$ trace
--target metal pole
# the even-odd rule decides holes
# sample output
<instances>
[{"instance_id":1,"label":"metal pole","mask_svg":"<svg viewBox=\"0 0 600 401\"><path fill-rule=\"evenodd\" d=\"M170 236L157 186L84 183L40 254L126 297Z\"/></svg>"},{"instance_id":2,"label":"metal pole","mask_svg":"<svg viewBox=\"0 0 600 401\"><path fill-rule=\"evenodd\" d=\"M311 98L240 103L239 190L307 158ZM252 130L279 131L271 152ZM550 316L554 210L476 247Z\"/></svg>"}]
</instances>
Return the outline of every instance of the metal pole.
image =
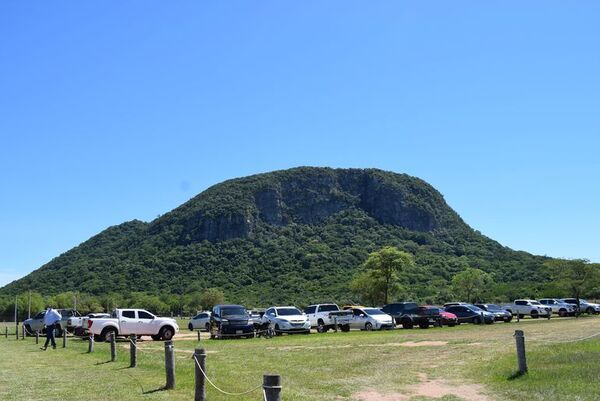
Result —
<instances>
[{"instance_id":1,"label":"metal pole","mask_svg":"<svg viewBox=\"0 0 600 401\"><path fill-rule=\"evenodd\" d=\"M516 330L514 335L516 342L516 347L518 362L518 373L521 375L525 374L528 370L526 360L525 343L524 332L521 330Z\"/></svg>"},{"instance_id":2,"label":"metal pole","mask_svg":"<svg viewBox=\"0 0 600 401\"><path fill-rule=\"evenodd\" d=\"M88 353L92 353L94 350L94 338L93 334L89 334L88 341Z\"/></svg>"},{"instance_id":3,"label":"metal pole","mask_svg":"<svg viewBox=\"0 0 600 401\"><path fill-rule=\"evenodd\" d=\"M173 341L169 340L170 341L165 341L165 362L166 378L166 382L165 389L175 389L175 361L174 354Z\"/></svg>"},{"instance_id":4,"label":"metal pole","mask_svg":"<svg viewBox=\"0 0 600 401\"><path fill-rule=\"evenodd\" d=\"M281 394L282 390L281 381L281 375L263 375L263 387L266 401L281 401Z\"/></svg>"},{"instance_id":5,"label":"metal pole","mask_svg":"<svg viewBox=\"0 0 600 401\"><path fill-rule=\"evenodd\" d=\"M134 369L137 365L137 338L136 334L132 334L130 337L130 367Z\"/></svg>"},{"instance_id":6,"label":"metal pole","mask_svg":"<svg viewBox=\"0 0 600 401\"><path fill-rule=\"evenodd\" d=\"M115 334L113 331L110 336L110 344L111 360L112 362L116 361L116 341Z\"/></svg>"},{"instance_id":7,"label":"metal pole","mask_svg":"<svg viewBox=\"0 0 600 401\"><path fill-rule=\"evenodd\" d=\"M67 346L67 331L65 328L63 331L63 348L66 348Z\"/></svg>"},{"instance_id":8,"label":"metal pole","mask_svg":"<svg viewBox=\"0 0 600 401\"><path fill-rule=\"evenodd\" d=\"M202 371L206 372L206 354L204 348L195 348L194 359L199 363L195 364L195 396L194 401L206 401L205 377Z\"/></svg>"}]
</instances>

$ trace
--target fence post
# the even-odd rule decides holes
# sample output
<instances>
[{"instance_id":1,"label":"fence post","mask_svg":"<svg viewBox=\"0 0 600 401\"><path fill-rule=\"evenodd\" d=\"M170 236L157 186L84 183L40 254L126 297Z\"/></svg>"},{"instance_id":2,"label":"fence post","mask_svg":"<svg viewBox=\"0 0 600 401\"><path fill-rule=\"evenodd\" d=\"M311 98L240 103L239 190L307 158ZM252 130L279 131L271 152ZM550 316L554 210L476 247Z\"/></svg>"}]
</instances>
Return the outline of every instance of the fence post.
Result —
<instances>
[{"instance_id":1,"label":"fence post","mask_svg":"<svg viewBox=\"0 0 600 401\"><path fill-rule=\"evenodd\" d=\"M116 361L116 337L114 332L112 332L110 336L110 344L111 360L112 362Z\"/></svg>"},{"instance_id":2,"label":"fence post","mask_svg":"<svg viewBox=\"0 0 600 401\"><path fill-rule=\"evenodd\" d=\"M19 325L17 321L16 324L16 340L19 340Z\"/></svg>"},{"instance_id":3,"label":"fence post","mask_svg":"<svg viewBox=\"0 0 600 401\"><path fill-rule=\"evenodd\" d=\"M198 342L202 341L201 340L201 334L199 329L197 332Z\"/></svg>"},{"instance_id":4,"label":"fence post","mask_svg":"<svg viewBox=\"0 0 600 401\"><path fill-rule=\"evenodd\" d=\"M88 337L88 353L93 353L94 349L94 335L90 333Z\"/></svg>"},{"instance_id":5,"label":"fence post","mask_svg":"<svg viewBox=\"0 0 600 401\"><path fill-rule=\"evenodd\" d=\"M25 338L25 326L23 323L22 327L22 331L21 329L22 336L21 337L23 341Z\"/></svg>"},{"instance_id":6,"label":"fence post","mask_svg":"<svg viewBox=\"0 0 600 401\"><path fill-rule=\"evenodd\" d=\"M263 375L263 388L265 396L265 401L281 401L281 394L282 390L281 381L281 375Z\"/></svg>"},{"instance_id":7,"label":"fence post","mask_svg":"<svg viewBox=\"0 0 600 401\"><path fill-rule=\"evenodd\" d=\"M8 328L6 325L5 330L5 337L7 340L8 336Z\"/></svg>"},{"instance_id":8,"label":"fence post","mask_svg":"<svg viewBox=\"0 0 600 401\"><path fill-rule=\"evenodd\" d=\"M518 373L521 375L525 374L528 370L526 360L525 343L524 332L521 330L516 330L514 335L516 342L516 347L518 362Z\"/></svg>"},{"instance_id":9,"label":"fence post","mask_svg":"<svg viewBox=\"0 0 600 401\"><path fill-rule=\"evenodd\" d=\"M205 378L202 372L206 372L206 354L204 348L196 348L193 357L197 363L195 363L195 396L194 401L206 401Z\"/></svg>"},{"instance_id":10,"label":"fence post","mask_svg":"<svg viewBox=\"0 0 600 401\"><path fill-rule=\"evenodd\" d=\"M334 332L338 332L338 330L337 317L334 317Z\"/></svg>"},{"instance_id":11,"label":"fence post","mask_svg":"<svg viewBox=\"0 0 600 401\"><path fill-rule=\"evenodd\" d=\"M66 348L67 346L67 331L65 328L63 331L63 348Z\"/></svg>"},{"instance_id":12,"label":"fence post","mask_svg":"<svg viewBox=\"0 0 600 401\"><path fill-rule=\"evenodd\" d=\"M39 342L39 330L36 330L35 332L35 336L36 346Z\"/></svg>"},{"instance_id":13,"label":"fence post","mask_svg":"<svg viewBox=\"0 0 600 401\"><path fill-rule=\"evenodd\" d=\"M175 389L175 363L173 341L171 340L165 342L165 360L166 382L165 389Z\"/></svg>"},{"instance_id":14,"label":"fence post","mask_svg":"<svg viewBox=\"0 0 600 401\"><path fill-rule=\"evenodd\" d=\"M130 337L130 368L135 368L137 365L137 338L136 334L132 334Z\"/></svg>"}]
</instances>

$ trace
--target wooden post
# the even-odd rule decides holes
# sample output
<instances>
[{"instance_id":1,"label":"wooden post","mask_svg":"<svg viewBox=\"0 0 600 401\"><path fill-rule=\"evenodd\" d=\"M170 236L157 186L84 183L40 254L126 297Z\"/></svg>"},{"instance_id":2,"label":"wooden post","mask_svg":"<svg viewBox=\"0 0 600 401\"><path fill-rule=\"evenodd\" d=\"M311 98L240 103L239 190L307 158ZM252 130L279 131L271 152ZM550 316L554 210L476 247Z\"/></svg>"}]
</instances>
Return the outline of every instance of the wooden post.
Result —
<instances>
[{"instance_id":1,"label":"wooden post","mask_svg":"<svg viewBox=\"0 0 600 401\"><path fill-rule=\"evenodd\" d=\"M194 401L206 401L205 377L202 372L206 372L206 354L204 348L196 348L194 354L195 364L195 396Z\"/></svg>"},{"instance_id":2,"label":"wooden post","mask_svg":"<svg viewBox=\"0 0 600 401\"><path fill-rule=\"evenodd\" d=\"M39 344L39 332L37 329L35 332L35 337L36 345Z\"/></svg>"},{"instance_id":3,"label":"wooden post","mask_svg":"<svg viewBox=\"0 0 600 401\"><path fill-rule=\"evenodd\" d=\"M518 362L518 373L522 375L523 374L527 373L528 370L526 360L525 343L524 332L521 330L516 330L514 335L516 342L516 347Z\"/></svg>"},{"instance_id":4,"label":"wooden post","mask_svg":"<svg viewBox=\"0 0 600 401\"><path fill-rule=\"evenodd\" d=\"M132 334L130 337L130 368L135 368L137 365L137 338L136 334Z\"/></svg>"},{"instance_id":5,"label":"wooden post","mask_svg":"<svg viewBox=\"0 0 600 401\"><path fill-rule=\"evenodd\" d=\"M198 341L201 341L201 334L199 329L197 332Z\"/></svg>"},{"instance_id":6,"label":"wooden post","mask_svg":"<svg viewBox=\"0 0 600 401\"><path fill-rule=\"evenodd\" d=\"M282 390L281 381L281 375L263 375L263 386L265 397L265 401L281 401L281 394Z\"/></svg>"},{"instance_id":7,"label":"wooden post","mask_svg":"<svg viewBox=\"0 0 600 401\"><path fill-rule=\"evenodd\" d=\"M165 341L165 360L166 382L165 389L175 389L175 361L174 354L173 341L169 340L170 341Z\"/></svg>"},{"instance_id":8,"label":"wooden post","mask_svg":"<svg viewBox=\"0 0 600 401\"><path fill-rule=\"evenodd\" d=\"M517 323L521 322L520 321L520 315L518 312L516 315L517 319Z\"/></svg>"},{"instance_id":9,"label":"wooden post","mask_svg":"<svg viewBox=\"0 0 600 401\"><path fill-rule=\"evenodd\" d=\"M8 336L8 328L6 325L5 330L5 337L7 340Z\"/></svg>"},{"instance_id":10,"label":"wooden post","mask_svg":"<svg viewBox=\"0 0 600 401\"><path fill-rule=\"evenodd\" d=\"M22 335L21 337L23 341L25 338L25 325L23 324L21 329L22 329L21 331Z\"/></svg>"},{"instance_id":11,"label":"wooden post","mask_svg":"<svg viewBox=\"0 0 600 401\"><path fill-rule=\"evenodd\" d=\"M338 332L338 330L337 317L332 318L334 319L334 332Z\"/></svg>"},{"instance_id":12,"label":"wooden post","mask_svg":"<svg viewBox=\"0 0 600 401\"><path fill-rule=\"evenodd\" d=\"M114 332L112 332L110 336L110 344L111 360L112 362L116 361L116 337Z\"/></svg>"},{"instance_id":13,"label":"wooden post","mask_svg":"<svg viewBox=\"0 0 600 401\"><path fill-rule=\"evenodd\" d=\"M67 331L65 328L63 331L63 348L66 348L67 346Z\"/></svg>"},{"instance_id":14,"label":"wooden post","mask_svg":"<svg viewBox=\"0 0 600 401\"><path fill-rule=\"evenodd\" d=\"M16 334L16 340L19 340L19 326L17 321L16 327L16 331L15 336Z\"/></svg>"},{"instance_id":15,"label":"wooden post","mask_svg":"<svg viewBox=\"0 0 600 401\"><path fill-rule=\"evenodd\" d=\"M93 353L94 349L94 335L90 333L88 337L88 353Z\"/></svg>"}]
</instances>

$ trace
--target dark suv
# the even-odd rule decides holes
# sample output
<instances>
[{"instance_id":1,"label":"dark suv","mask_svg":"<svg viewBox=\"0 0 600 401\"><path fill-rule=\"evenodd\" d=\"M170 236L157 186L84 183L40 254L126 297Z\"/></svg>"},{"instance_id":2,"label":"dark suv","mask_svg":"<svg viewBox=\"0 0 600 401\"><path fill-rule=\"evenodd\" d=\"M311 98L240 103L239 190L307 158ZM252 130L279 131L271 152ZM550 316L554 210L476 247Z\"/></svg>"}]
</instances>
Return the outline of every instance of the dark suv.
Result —
<instances>
[{"instance_id":1,"label":"dark suv","mask_svg":"<svg viewBox=\"0 0 600 401\"><path fill-rule=\"evenodd\" d=\"M210 319L210 334L212 339L217 338L245 337L250 338L254 337L254 328L253 323L250 319L250 316L245 307L238 305L217 305L213 307Z\"/></svg>"},{"instance_id":2,"label":"dark suv","mask_svg":"<svg viewBox=\"0 0 600 401\"><path fill-rule=\"evenodd\" d=\"M412 328L416 325L423 329L427 328L431 325L439 325L441 317L440 318L439 310L419 306L413 302L402 302L385 305L381 310L392 316L396 324L401 324L403 328L408 329Z\"/></svg>"}]
</instances>

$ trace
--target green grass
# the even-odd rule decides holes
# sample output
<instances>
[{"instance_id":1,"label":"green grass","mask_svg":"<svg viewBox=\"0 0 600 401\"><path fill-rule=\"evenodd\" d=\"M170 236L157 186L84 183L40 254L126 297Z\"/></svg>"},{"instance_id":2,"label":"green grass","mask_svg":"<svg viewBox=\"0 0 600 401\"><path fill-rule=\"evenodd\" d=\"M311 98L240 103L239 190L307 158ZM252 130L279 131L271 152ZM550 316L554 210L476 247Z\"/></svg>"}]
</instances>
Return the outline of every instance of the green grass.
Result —
<instances>
[{"instance_id":1,"label":"green grass","mask_svg":"<svg viewBox=\"0 0 600 401\"><path fill-rule=\"evenodd\" d=\"M352 395L359 391L376 391L388 394L412 394L414 387L425 377L453 384L481 384L485 394L492 400L600 400L600 392L593 384L598 381L600 369L600 338L569 344L550 345L540 341L580 338L600 331L600 317L581 319L528 320L517 323L482 326L463 325L453 328L317 334L279 337L268 339L212 341L203 339L200 344L184 329L176 342L177 389L162 392L165 379L162 342L142 341L138 358L138 368L130 369L128 343L124 341L118 344L118 361L110 363L108 344L96 343L96 353L87 354L87 342L71 339L66 349L40 351L33 338L17 341L12 337L0 337L0 351L4 357L0 359L0 400L86 400L107 399L130 400L189 400L193 395L194 366L191 357L194 348L201 345L208 350L207 372L217 385L230 392L240 392L260 384L264 373L282 374L284 400L289 401L328 401L353 400ZM516 369L513 332L517 328L525 331L530 374L516 379L509 379ZM259 392L237 397L225 396L208 387L209 400L259 401L262 397ZM445 346L407 347L400 345L408 341L445 341ZM449 394L435 400L453 401L462 400L457 396ZM409 401L426 401L430 398L414 396Z\"/></svg>"}]
</instances>

